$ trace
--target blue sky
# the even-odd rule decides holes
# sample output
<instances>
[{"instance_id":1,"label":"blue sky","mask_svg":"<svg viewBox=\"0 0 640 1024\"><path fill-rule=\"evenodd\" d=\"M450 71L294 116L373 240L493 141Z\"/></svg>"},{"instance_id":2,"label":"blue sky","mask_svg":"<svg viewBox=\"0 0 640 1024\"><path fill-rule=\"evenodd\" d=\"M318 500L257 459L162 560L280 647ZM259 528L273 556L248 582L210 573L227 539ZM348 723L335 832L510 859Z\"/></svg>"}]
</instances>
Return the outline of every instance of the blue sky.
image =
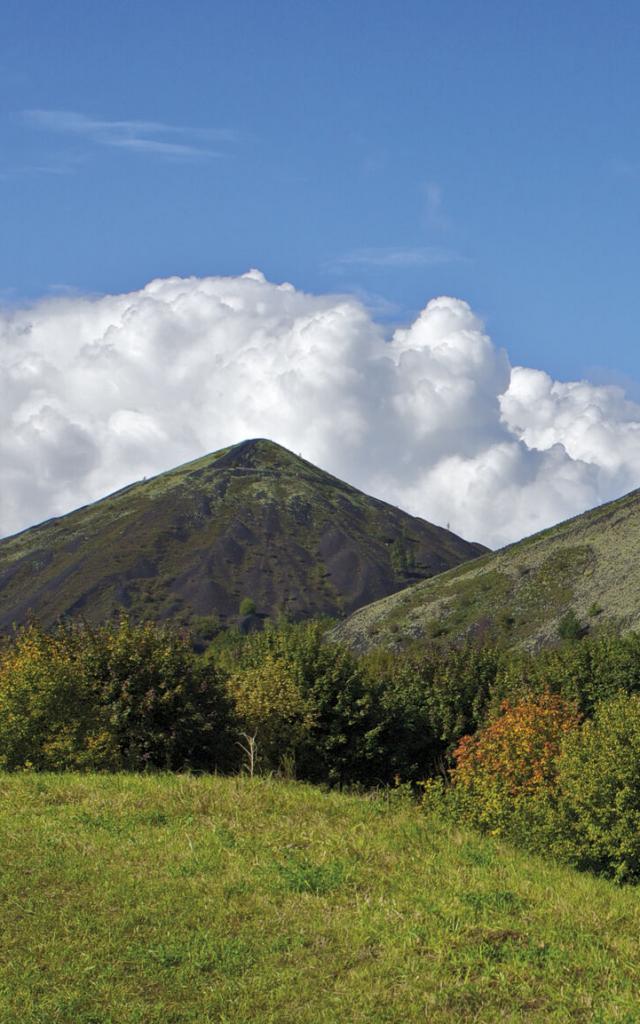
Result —
<instances>
[{"instance_id":1,"label":"blue sky","mask_svg":"<svg viewBox=\"0 0 640 1024\"><path fill-rule=\"evenodd\" d=\"M236 274L256 265L269 277L313 291L357 291L368 297L378 315L393 323L407 320L434 295L449 294L465 299L485 318L495 343L506 346L513 362L542 368L561 379L628 380L631 395L639 394L636 312L640 199L640 145L637 110L640 93L640 6L630 2L429 2L260 2L256 0L161 2L4 0L0 44L0 295L8 304L54 291L113 292L138 288L155 276Z\"/></svg>"}]
</instances>

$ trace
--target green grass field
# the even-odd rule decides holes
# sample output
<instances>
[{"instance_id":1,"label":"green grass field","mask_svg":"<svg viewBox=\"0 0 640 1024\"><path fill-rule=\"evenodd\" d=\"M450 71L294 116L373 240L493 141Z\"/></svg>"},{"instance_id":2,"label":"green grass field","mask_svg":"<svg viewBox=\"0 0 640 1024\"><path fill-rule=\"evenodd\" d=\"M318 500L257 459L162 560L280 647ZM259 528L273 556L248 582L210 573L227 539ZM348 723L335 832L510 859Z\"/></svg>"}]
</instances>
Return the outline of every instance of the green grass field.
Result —
<instances>
[{"instance_id":1,"label":"green grass field","mask_svg":"<svg viewBox=\"0 0 640 1024\"><path fill-rule=\"evenodd\" d=\"M0 776L0 1021L4 1024L324 1024L440 1022L640 1022L640 892L563 869L437 822L400 800L327 794L308 786L264 780L199 778L179 776L22 775Z\"/></svg>"}]
</instances>

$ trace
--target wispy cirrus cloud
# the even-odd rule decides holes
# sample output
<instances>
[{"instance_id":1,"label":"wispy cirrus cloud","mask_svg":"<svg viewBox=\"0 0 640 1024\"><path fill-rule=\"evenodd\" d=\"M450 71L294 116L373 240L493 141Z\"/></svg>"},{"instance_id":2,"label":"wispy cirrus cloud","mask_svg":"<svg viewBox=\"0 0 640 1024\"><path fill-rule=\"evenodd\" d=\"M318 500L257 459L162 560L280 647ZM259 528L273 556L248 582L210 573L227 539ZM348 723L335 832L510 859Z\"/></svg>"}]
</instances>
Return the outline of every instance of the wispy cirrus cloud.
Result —
<instances>
[{"instance_id":1,"label":"wispy cirrus cloud","mask_svg":"<svg viewBox=\"0 0 640 1024\"><path fill-rule=\"evenodd\" d=\"M21 112L23 119L30 125L41 130L81 138L96 145L111 147L162 157L189 159L220 156L220 150L211 148L214 143L218 145L236 141L236 133L228 130L205 130L188 128L155 121L137 120L109 120L91 117L79 112L60 110L33 109Z\"/></svg>"},{"instance_id":2,"label":"wispy cirrus cloud","mask_svg":"<svg viewBox=\"0 0 640 1024\"><path fill-rule=\"evenodd\" d=\"M430 230L447 231L450 227L449 219L445 213L443 197L443 190L441 186L438 182L431 180L423 182L422 191L424 199L424 220L426 225Z\"/></svg>"},{"instance_id":3,"label":"wispy cirrus cloud","mask_svg":"<svg viewBox=\"0 0 640 1024\"><path fill-rule=\"evenodd\" d=\"M344 254L335 259L332 265L336 267L343 267L362 266L403 269L412 267L431 266L459 261L464 258L452 251L444 248L433 246L420 246L412 247L393 246L383 247L358 248Z\"/></svg>"},{"instance_id":4,"label":"wispy cirrus cloud","mask_svg":"<svg viewBox=\"0 0 640 1024\"><path fill-rule=\"evenodd\" d=\"M1 160L0 165L0 181L9 181L17 178L34 177L45 175L51 175L57 177L63 177L75 174L85 159L81 154L68 152L66 153L45 153L39 162L14 162Z\"/></svg>"}]
</instances>

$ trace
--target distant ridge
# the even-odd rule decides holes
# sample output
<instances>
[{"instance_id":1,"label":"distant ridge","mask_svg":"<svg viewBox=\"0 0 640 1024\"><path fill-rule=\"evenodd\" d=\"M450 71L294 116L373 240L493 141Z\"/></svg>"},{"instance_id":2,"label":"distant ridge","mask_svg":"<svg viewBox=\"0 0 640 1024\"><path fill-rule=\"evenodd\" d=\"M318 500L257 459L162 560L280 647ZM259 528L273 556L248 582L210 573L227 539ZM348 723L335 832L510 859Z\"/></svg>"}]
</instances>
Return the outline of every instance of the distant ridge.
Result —
<instances>
[{"instance_id":1,"label":"distant ridge","mask_svg":"<svg viewBox=\"0 0 640 1024\"><path fill-rule=\"evenodd\" d=\"M46 626L65 616L81 615L92 623L104 622L124 608L136 619L173 620L188 625L204 616L217 618L222 626L237 621L241 599L251 597L258 616L288 615L296 619L319 614L344 615L369 602L483 553L486 549L366 495L267 439L247 440L144 481L131 484L101 500L0 541L0 629L5 630L34 616Z\"/></svg>"},{"instance_id":2,"label":"distant ridge","mask_svg":"<svg viewBox=\"0 0 640 1024\"><path fill-rule=\"evenodd\" d=\"M510 646L532 648L556 642L564 635L586 633L610 624L623 630L640 629L640 489L620 498L444 574L364 607L337 628L334 636L361 650L374 646L397 646L411 641L442 638L455 641L470 637L499 638Z\"/></svg>"}]
</instances>

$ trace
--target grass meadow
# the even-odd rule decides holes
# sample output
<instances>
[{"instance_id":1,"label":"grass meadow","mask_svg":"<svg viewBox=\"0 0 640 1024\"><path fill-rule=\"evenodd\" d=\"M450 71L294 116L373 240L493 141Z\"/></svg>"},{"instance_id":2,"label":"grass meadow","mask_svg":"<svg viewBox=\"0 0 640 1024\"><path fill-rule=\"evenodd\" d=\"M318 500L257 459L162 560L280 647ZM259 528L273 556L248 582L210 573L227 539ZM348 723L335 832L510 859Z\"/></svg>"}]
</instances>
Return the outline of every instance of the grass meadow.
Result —
<instances>
[{"instance_id":1,"label":"grass meadow","mask_svg":"<svg viewBox=\"0 0 640 1024\"><path fill-rule=\"evenodd\" d=\"M26 773L0 776L0 1024L390 1024L482 1022L591 1022L599 1024L640 1022L640 892L550 864L430 818L400 797L346 795L269 779Z\"/></svg>"}]
</instances>

